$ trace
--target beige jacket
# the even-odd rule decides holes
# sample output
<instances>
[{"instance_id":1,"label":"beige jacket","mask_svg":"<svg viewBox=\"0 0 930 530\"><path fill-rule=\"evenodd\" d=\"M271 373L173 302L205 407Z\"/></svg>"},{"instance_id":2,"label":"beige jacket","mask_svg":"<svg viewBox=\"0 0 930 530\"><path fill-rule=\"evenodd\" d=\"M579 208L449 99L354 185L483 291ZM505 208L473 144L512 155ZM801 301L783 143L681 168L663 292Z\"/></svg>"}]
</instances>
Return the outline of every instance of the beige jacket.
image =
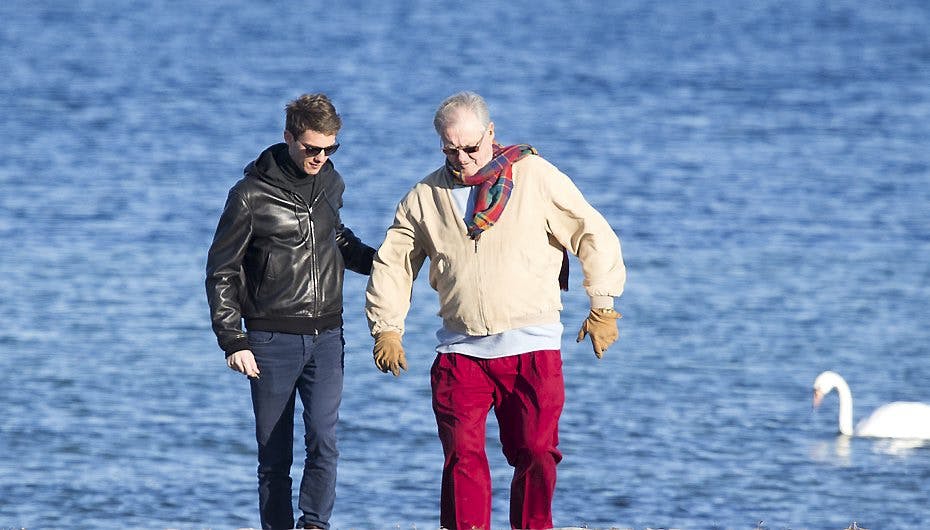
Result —
<instances>
[{"instance_id":1,"label":"beige jacket","mask_svg":"<svg viewBox=\"0 0 930 530\"><path fill-rule=\"evenodd\" d=\"M579 257L584 275L584 285L594 307L610 306L612 298L621 294L626 281L619 240L605 219L585 199L569 178L540 156L527 156L513 165L514 189L500 219L476 241L469 239L463 217L451 194L453 183L444 167L436 170L412 188L398 205L394 221L375 257L366 295L366 312L372 334L390 330L402 333L412 294L412 285L426 257L430 258L429 283L438 293L440 304L439 314L447 328L470 335L490 335L524 326L558 322L561 303L558 276L561 268L563 247Z\"/></svg>"}]
</instances>

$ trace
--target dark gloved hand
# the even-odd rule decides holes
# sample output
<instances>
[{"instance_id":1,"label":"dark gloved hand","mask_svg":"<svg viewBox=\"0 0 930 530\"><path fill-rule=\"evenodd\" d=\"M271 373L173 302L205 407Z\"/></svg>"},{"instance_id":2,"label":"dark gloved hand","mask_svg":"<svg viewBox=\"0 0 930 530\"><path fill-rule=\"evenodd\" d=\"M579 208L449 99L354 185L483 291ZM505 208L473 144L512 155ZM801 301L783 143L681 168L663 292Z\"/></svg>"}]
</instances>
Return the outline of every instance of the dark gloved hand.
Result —
<instances>
[{"instance_id":1,"label":"dark gloved hand","mask_svg":"<svg viewBox=\"0 0 930 530\"><path fill-rule=\"evenodd\" d=\"M591 310L588 316L582 325L577 337L577 342L582 342L586 335L590 335L594 352L598 359L602 358L604 352L618 339L619 335L618 327L616 321L623 317L620 313L610 308L598 308Z\"/></svg>"},{"instance_id":2,"label":"dark gloved hand","mask_svg":"<svg viewBox=\"0 0 930 530\"><path fill-rule=\"evenodd\" d=\"M373 351L374 361L378 369L384 373L391 372L395 376L399 376L401 368L406 371L407 367L404 350L402 345L400 332L392 331L384 331L376 335Z\"/></svg>"}]
</instances>

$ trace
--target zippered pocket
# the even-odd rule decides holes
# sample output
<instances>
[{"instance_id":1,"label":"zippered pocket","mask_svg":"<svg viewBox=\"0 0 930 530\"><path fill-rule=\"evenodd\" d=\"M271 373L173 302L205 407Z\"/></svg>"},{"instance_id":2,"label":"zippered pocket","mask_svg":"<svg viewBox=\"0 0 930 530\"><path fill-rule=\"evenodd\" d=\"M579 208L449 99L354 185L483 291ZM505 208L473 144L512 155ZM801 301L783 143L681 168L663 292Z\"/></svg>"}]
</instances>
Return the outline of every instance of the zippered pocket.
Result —
<instances>
[{"instance_id":1,"label":"zippered pocket","mask_svg":"<svg viewBox=\"0 0 930 530\"><path fill-rule=\"evenodd\" d=\"M271 257L271 253L266 251L262 264L260 271L261 271L256 280L254 294L254 298L258 300L266 278L274 278L271 274L274 271L270 271Z\"/></svg>"}]
</instances>

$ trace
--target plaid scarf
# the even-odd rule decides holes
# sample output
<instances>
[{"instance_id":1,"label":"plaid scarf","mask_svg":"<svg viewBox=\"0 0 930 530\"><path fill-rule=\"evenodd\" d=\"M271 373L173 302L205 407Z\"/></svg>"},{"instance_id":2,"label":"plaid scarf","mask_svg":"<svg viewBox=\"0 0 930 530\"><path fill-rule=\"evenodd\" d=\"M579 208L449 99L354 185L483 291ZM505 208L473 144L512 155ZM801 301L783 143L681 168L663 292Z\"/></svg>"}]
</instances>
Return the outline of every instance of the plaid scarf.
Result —
<instances>
[{"instance_id":1,"label":"plaid scarf","mask_svg":"<svg viewBox=\"0 0 930 530\"><path fill-rule=\"evenodd\" d=\"M464 177L447 162L447 168L455 182L469 186L479 186L475 197L474 214L472 219L467 222L468 236L474 240L480 239L481 233L490 228L497 222L509 199L513 188L512 164L525 156L538 154L534 148L526 144L520 144L504 147L499 144L495 143L493 147L493 159L474 175L469 177Z\"/></svg>"},{"instance_id":2,"label":"plaid scarf","mask_svg":"<svg viewBox=\"0 0 930 530\"><path fill-rule=\"evenodd\" d=\"M539 154L534 148L527 144L518 144L505 147L495 143L493 147L493 159L472 177L464 177L447 162L446 166L455 183L471 186L480 186L475 197L474 214L472 219L466 223L469 237L475 241L479 240L482 232L490 228L497 222L510 197L513 187L512 164L525 156ZM558 280L561 290L568 291L569 264L567 253L563 248L563 260Z\"/></svg>"}]
</instances>

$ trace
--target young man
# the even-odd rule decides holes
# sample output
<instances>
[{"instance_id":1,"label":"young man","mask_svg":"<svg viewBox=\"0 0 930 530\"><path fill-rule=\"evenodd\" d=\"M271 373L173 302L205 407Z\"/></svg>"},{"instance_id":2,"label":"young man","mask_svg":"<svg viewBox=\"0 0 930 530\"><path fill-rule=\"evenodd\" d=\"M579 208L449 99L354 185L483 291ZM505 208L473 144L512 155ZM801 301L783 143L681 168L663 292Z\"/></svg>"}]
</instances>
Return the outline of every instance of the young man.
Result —
<instances>
[{"instance_id":1,"label":"young man","mask_svg":"<svg viewBox=\"0 0 930 530\"><path fill-rule=\"evenodd\" d=\"M619 240L605 219L587 203L571 180L527 145L502 146L495 141L495 131L483 98L467 92L450 96L437 110L434 121L446 163L413 187L400 202L393 223L377 253L367 291L367 316L375 340L374 355L377 368L397 375L407 366L401 340L410 303L412 283L427 256L430 260L429 284L438 292L443 326L438 332L437 356L431 369L432 401L445 458L441 487L440 525L450 529L490 529L491 479L485 448L485 421L493 407L499 423L504 455L515 469L511 489L510 521L513 528L552 528L551 506L558 461L558 422L564 401L561 354L560 285L567 281L565 248L579 257L592 307L577 338L590 334L597 358L618 338L613 299L621 295L626 277Z\"/></svg>"},{"instance_id":2,"label":"young man","mask_svg":"<svg viewBox=\"0 0 930 530\"><path fill-rule=\"evenodd\" d=\"M341 223L339 212L345 184L329 157L339 148L336 138L342 123L327 95L308 93L287 104L284 143L270 146L245 168L245 176L231 188L208 255L206 287L214 331L230 368L250 378L258 451L259 504L262 529L294 528L290 471L292 461L295 396L299 394L304 408L306 458L299 492L300 528L326 528L334 505L337 461L336 428L343 384L342 285L345 268L369 275L374 252Z\"/></svg>"}]
</instances>

